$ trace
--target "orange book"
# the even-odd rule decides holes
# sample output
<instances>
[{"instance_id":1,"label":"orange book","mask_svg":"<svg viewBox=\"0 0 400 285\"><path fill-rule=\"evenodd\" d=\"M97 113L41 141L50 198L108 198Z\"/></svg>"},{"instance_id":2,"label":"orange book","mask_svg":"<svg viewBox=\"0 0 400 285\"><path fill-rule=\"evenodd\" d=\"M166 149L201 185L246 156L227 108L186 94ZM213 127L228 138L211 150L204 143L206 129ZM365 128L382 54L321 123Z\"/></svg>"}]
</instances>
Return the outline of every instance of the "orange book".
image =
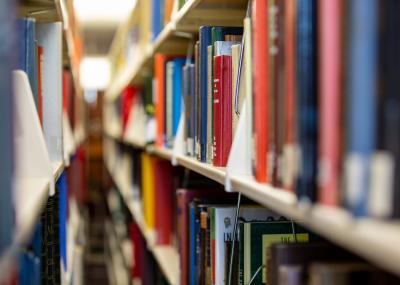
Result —
<instances>
[{"instance_id":1,"label":"orange book","mask_svg":"<svg viewBox=\"0 0 400 285\"><path fill-rule=\"evenodd\" d=\"M254 167L256 180L260 182L267 182L267 157L268 135L268 108L269 86L268 82L269 74L268 47L268 34L267 30L268 18L268 1L262 0L253 0L252 14L253 16L252 21L253 51L253 70L258 71L253 74L254 97L253 104L253 127L255 147L255 163Z\"/></svg>"},{"instance_id":2,"label":"orange book","mask_svg":"<svg viewBox=\"0 0 400 285\"><path fill-rule=\"evenodd\" d=\"M154 73L156 85L155 88L155 115L157 128L156 133L156 145L160 147L164 145L165 123L165 95L166 81L165 83L166 77L166 62L171 58L168 56L163 54L157 53L154 57Z\"/></svg>"},{"instance_id":3,"label":"orange book","mask_svg":"<svg viewBox=\"0 0 400 285\"><path fill-rule=\"evenodd\" d=\"M174 0L165 0L164 9L164 25L166 25L171 21L172 15L173 6Z\"/></svg>"}]
</instances>

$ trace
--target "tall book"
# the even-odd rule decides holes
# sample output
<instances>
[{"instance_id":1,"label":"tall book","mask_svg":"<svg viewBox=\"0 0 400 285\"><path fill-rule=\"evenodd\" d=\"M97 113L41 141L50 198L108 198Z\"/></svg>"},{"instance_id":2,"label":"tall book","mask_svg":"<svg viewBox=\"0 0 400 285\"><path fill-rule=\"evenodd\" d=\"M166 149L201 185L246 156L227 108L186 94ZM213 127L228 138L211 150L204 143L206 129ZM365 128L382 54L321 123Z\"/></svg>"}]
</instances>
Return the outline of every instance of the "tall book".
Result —
<instances>
[{"instance_id":1,"label":"tall book","mask_svg":"<svg viewBox=\"0 0 400 285\"><path fill-rule=\"evenodd\" d=\"M142 160L141 164L142 170L142 198L144 218L145 224L148 229L154 229L155 223L155 187L154 182L155 184L154 174L155 176L154 166L155 162L153 157L146 153L142 153Z\"/></svg>"},{"instance_id":2,"label":"tall book","mask_svg":"<svg viewBox=\"0 0 400 285\"><path fill-rule=\"evenodd\" d=\"M156 240L156 244L161 245L171 245L173 241L173 234L174 202L175 194L174 196L173 173L173 168L170 162L165 160L155 159L154 161L155 205L155 224Z\"/></svg>"},{"instance_id":3,"label":"tall book","mask_svg":"<svg viewBox=\"0 0 400 285\"><path fill-rule=\"evenodd\" d=\"M296 2L291 0L285 1L284 22L284 45L285 67L284 71L285 85L285 98L284 100L285 128L283 154L283 173L282 177L283 187L292 192L294 189L296 170L296 115L296 58L296 39L295 35L296 25Z\"/></svg>"},{"instance_id":4,"label":"tall book","mask_svg":"<svg viewBox=\"0 0 400 285\"><path fill-rule=\"evenodd\" d=\"M206 162L206 155L207 133L207 101L208 93L207 82L208 78L207 67L207 50L208 46L212 43L211 35L211 31L212 27L208 26L201 26L199 30L199 78L200 107L198 106L201 114L200 119L200 140L199 138L200 146L200 161Z\"/></svg>"},{"instance_id":5,"label":"tall book","mask_svg":"<svg viewBox=\"0 0 400 285\"><path fill-rule=\"evenodd\" d=\"M174 62L173 77L173 88L172 121L172 134L174 139L177 132L180 119L182 114L183 108L182 85L182 71L183 67L186 62L186 58L177 58L172 62Z\"/></svg>"},{"instance_id":6,"label":"tall book","mask_svg":"<svg viewBox=\"0 0 400 285\"><path fill-rule=\"evenodd\" d=\"M166 63L166 81L165 104L165 143L167 147L171 147L172 146L173 136L173 129L172 125L173 115L173 75L175 63L172 60Z\"/></svg>"},{"instance_id":7,"label":"tall book","mask_svg":"<svg viewBox=\"0 0 400 285\"><path fill-rule=\"evenodd\" d=\"M269 132L268 127L269 109L268 104L269 88L269 74L268 45L268 34L267 30L268 24L268 2L261 0L254 0L252 4L252 35L253 57L252 61L253 69L258 71L253 74L254 97L253 100L253 128L254 144L255 148L254 152L254 167L256 180L260 182L268 182L267 169L268 134Z\"/></svg>"},{"instance_id":8,"label":"tall book","mask_svg":"<svg viewBox=\"0 0 400 285\"><path fill-rule=\"evenodd\" d=\"M232 86L231 79L232 81L231 48L232 42L222 42L215 42L214 71L213 88L214 92L213 99L214 104L213 109L214 133L213 151L214 155L213 162L213 166L225 166L228 160L230 149L232 142L232 110L231 112L232 104Z\"/></svg>"},{"instance_id":9,"label":"tall book","mask_svg":"<svg viewBox=\"0 0 400 285\"><path fill-rule=\"evenodd\" d=\"M300 200L314 201L316 197L317 165L317 124L318 120L317 99L317 45L316 41L317 35L317 26L316 17L317 1L313 0L299 0L297 3L297 16L296 14L297 28L296 32L297 40L297 63L296 67L297 77L297 129L300 155L299 160L299 174L297 178L296 193Z\"/></svg>"},{"instance_id":10,"label":"tall book","mask_svg":"<svg viewBox=\"0 0 400 285\"><path fill-rule=\"evenodd\" d=\"M0 98L0 128L4 131L0 139L0 143L2 148L2 156L4 160L2 164L2 170L0 173L0 189L2 189L0 196L0 219L3 229L0 233L0 254L3 254L7 248L11 245L14 234L14 224L15 218L14 216L15 210L13 206L14 196L13 186L14 184L14 163L15 159L14 150L14 137L15 123L13 111L14 98L12 86L12 71L15 67L14 57L12 56L15 52L14 47L16 43L16 39L10 36L16 33L15 25L9 25L14 21L15 1L2 1L0 4L0 25L3 29L0 29L0 36L4 39L9 39L4 41L0 50L0 88L2 91Z\"/></svg>"},{"instance_id":11,"label":"tall book","mask_svg":"<svg viewBox=\"0 0 400 285\"><path fill-rule=\"evenodd\" d=\"M397 1L389 0L391 1L379 2L379 44L378 48L379 52L379 82L377 106L377 113L376 137L377 149L374 154L371 163L371 187L368 199L368 205L369 215L382 218L387 218L392 217L396 218L400 217L400 154L400 145L399 143L400 133L397 129L400 123L397 110L400 103L400 98L397 91L400 82L398 79L399 71L399 58L396 52L400 45L399 32L397 28L399 20L395 12L399 5Z\"/></svg>"},{"instance_id":12,"label":"tall book","mask_svg":"<svg viewBox=\"0 0 400 285\"><path fill-rule=\"evenodd\" d=\"M369 169L371 156L376 146L375 142L377 89L377 71L378 1L374 0L368 0L364 1L356 0L348 2L349 18L348 72L347 85L347 111L346 116L348 124L346 136L347 140L347 145L345 166L346 176L346 203L350 210L357 216L362 216L367 214L367 205L369 189L369 178L370 174Z\"/></svg>"},{"instance_id":13,"label":"tall book","mask_svg":"<svg viewBox=\"0 0 400 285\"><path fill-rule=\"evenodd\" d=\"M155 87L155 115L157 127L156 136L156 145L160 147L164 145L165 141L165 105L166 83L166 64L168 60L171 60L169 56L163 54L157 53L154 57L154 65Z\"/></svg>"},{"instance_id":14,"label":"tall book","mask_svg":"<svg viewBox=\"0 0 400 285\"><path fill-rule=\"evenodd\" d=\"M164 11L161 10L164 8L162 5L163 0L151 0L151 41L155 41L159 33L161 32L163 24L163 20L162 15Z\"/></svg>"},{"instance_id":15,"label":"tall book","mask_svg":"<svg viewBox=\"0 0 400 285\"><path fill-rule=\"evenodd\" d=\"M201 145L200 147L201 127L201 104L200 81L200 44L198 40L195 45L195 50L194 54L195 56L195 92L194 109L195 113L194 114L195 128L194 126L195 134L195 152L194 154L197 159L200 160L200 155L201 155L200 151Z\"/></svg>"},{"instance_id":16,"label":"tall book","mask_svg":"<svg viewBox=\"0 0 400 285\"><path fill-rule=\"evenodd\" d=\"M341 30L342 6L341 1L325 1L319 1L318 12L319 28L319 103L320 118L319 131L319 170L318 201L324 204L331 205L337 205L339 197L338 189L339 185L340 163L340 123L341 111L340 109L342 97L341 90Z\"/></svg>"}]
</instances>

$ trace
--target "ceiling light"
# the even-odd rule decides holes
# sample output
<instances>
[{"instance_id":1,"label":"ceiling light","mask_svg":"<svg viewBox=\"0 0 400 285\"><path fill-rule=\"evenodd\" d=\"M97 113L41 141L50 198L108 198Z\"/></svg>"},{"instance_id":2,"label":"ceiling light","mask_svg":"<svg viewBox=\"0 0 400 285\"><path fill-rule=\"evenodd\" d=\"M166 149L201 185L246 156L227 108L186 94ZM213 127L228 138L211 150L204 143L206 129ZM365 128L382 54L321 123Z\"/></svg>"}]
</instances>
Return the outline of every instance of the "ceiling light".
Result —
<instances>
[{"instance_id":1,"label":"ceiling light","mask_svg":"<svg viewBox=\"0 0 400 285\"><path fill-rule=\"evenodd\" d=\"M137 0L74 0L73 2L75 14L77 17L79 22L83 24L93 24L100 25L115 24L124 21L129 15L136 4Z\"/></svg>"},{"instance_id":2,"label":"ceiling light","mask_svg":"<svg viewBox=\"0 0 400 285\"><path fill-rule=\"evenodd\" d=\"M102 90L106 89L110 81L110 63L108 57L84 57L81 62L80 67L80 83L82 88L86 89L97 90Z\"/></svg>"}]
</instances>

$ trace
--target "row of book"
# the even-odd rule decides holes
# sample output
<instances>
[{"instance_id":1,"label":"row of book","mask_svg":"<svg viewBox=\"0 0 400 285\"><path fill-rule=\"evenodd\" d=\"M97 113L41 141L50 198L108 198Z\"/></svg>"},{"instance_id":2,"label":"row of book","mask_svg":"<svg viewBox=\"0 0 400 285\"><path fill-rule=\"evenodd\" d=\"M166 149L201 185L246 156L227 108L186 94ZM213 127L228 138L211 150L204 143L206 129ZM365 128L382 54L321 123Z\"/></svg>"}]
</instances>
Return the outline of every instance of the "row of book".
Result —
<instances>
[{"instance_id":1,"label":"row of book","mask_svg":"<svg viewBox=\"0 0 400 285\"><path fill-rule=\"evenodd\" d=\"M46 62L45 57L48 56L52 61L55 54L60 64L62 60L61 50L57 51L55 47L52 47L50 42L55 42L61 39L61 34L57 34L60 38L50 38L51 30L58 30L59 23L37 23L35 18L22 18L17 20L17 47L18 53L16 58L17 60L15 68L25 71L28 77L40 121L43 126L43 104L46 104L49 96L57 96L57 94L49 93L47 86L54 84L58 79L56 70L44 66L44 64L50 65L55 63L50 61ZM69 119L72 129L81 123L83 118L80 99L77 95L71 72L68 68L62 70L61 84L62 88L62 106L63 110ZM44 50L46 45L49 50ZM43 72L46 68L47 73Z\"/></svg>"},{"instance_id":2,"label":"row of book","mask_svg":"<svg viewBox=\"0 0 400 285\"><path fill-rule=\"evenodd\" d=\"M199 28L199 39L189 55L154 54L154 75L146 77L144 86L140 86L146 110L153 110L157 128L155 140L158 147L172 147L180 117L183 113L185 124L185 150L188 155L215 166L226 166L240 114L246 101L246 112L251 119L247 124L251 138L251 158L255 180L282 189L295 192L300 200L334 206L344 206L357 216L374 216L382 218L397 218L400 212L399 184L397 180L399 166L397 132L393 131L400 122L396 115L398 100L396 96L397 52L398 39L396 27L397 17L392 13L398 5L396 1L379 2L375 0L361 1L327 1L303 0L271 1L253 0L249 4L243 28L203 26Z\"/></svg>"},{"instance_id":3,"label":"row of book","mask_svg":"<svg viewBox=\"0 0 400 285\"><path fill-rule=\"evenodd\" d=\"M355 280L366 280L367 284L372 284L378 280L384 284L396 284L397 279L381 271L352 254L325 241L315 234L301 227L297 223L247 200L242 201L236 223L237 199L236 194L226 193L219 185L193 173L174 167L167 161L157 158L139 150L120 145L119 156L131 157L131 186L133 199L141 204L144 218L145 229L155 234L155 244L150 246L168 245L175 247L179 254L180 262L180 284L249 284L250 280L256 284L354 284ZM135 244L144 247L138 240L142 233L137 226L133 226L134 254L138 254L135 250ZM124 199L120 196L121 204ZM142 265L132 271L138 270Z\"/></svg>"}]
</instances>

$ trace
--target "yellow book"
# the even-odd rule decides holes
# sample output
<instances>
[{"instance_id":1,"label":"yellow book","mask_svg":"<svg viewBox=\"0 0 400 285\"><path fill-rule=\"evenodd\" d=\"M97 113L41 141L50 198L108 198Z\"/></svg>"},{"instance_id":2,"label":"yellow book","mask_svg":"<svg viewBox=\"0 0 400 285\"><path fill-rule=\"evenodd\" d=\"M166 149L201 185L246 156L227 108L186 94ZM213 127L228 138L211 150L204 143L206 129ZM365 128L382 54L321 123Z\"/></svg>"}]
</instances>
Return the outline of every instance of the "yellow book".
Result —
<instances>
[{"instance_id":1,"label":"yellow book","mask_svg":"<svg viewBox=\"0 0 400 285\"><path fill-rule=\"evenodd\" d=\"M151 230L154 229L155 221L155 197L154 174L154 158L148 154L142 153L141 161L142 171L142 199L144 216L144 220L147 228Z\"/></svg>"}]
</instances>

